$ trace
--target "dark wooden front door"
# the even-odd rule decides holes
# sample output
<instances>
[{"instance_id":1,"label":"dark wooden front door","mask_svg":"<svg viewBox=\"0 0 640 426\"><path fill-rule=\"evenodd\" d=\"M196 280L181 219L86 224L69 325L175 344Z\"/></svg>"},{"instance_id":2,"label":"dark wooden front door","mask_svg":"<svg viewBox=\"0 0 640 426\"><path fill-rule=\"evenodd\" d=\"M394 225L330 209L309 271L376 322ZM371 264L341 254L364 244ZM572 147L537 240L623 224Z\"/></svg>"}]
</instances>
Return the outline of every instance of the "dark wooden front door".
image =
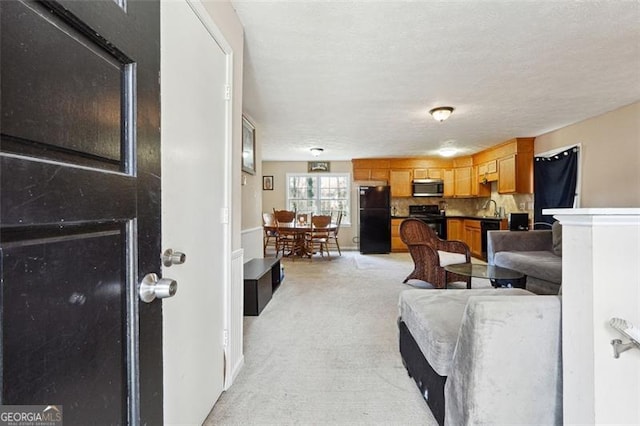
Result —
<instances>
[{"instance_id":1,"label":"dark wooden front door","mask_svg":"<svg viewBox=\"0 0 640 426\"><path fill-rule=\"evenodd\" d=\"M64 424L162 424L162 310L159 299L149 304L138 301L137 286L144 274L160 271L160 135L159 72L160 14L157 0L95 0L87 1L1 1L0 220L0 256L2 325L1 380L1 405L63 404Z\"/></svg>"}]
</instances>

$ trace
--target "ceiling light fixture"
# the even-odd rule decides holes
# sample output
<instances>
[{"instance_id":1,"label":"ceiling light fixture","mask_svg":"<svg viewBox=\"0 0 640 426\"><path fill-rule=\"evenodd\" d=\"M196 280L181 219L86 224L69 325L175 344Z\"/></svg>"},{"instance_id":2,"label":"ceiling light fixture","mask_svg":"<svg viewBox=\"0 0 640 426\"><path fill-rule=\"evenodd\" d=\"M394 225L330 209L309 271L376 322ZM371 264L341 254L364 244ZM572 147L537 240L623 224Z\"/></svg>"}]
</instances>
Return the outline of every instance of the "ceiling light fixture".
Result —
<instances>
[{"instance_id":1,"label":"ceiling light fixture","mask_svg":"<svg viewBox=\"0 0 640 426\"><path fill-rule=\"evenodd\" d=\"M312 148L310 149L311 153L314 157L317 157L323 153L323 148L319 148L315 147L317 148Z\"/></svg>"},{"instance_id":2,"label":"ceiling light fixture","mask_svg":"<svg viewBox=\"0 0 640 426\"><path fill-rule=\"evenodd\" d=\"M439 154L444 157L451 157L455 155L458 151L456 148L452 147L444 147L439 150Z\"/></svg>"},{"instance_id":3,"label":"ceiling light fixture","mask_svg":"<svg viewBox=\"0 0 640 426\"><path fill-rule=\"evenodd\" d=\"M454 110L454 108L450 107L438 107L431 109L429 112L433 117L435 119L440 122L441 122L447 119L451 115Z\"/></svg>"}]
</instances>

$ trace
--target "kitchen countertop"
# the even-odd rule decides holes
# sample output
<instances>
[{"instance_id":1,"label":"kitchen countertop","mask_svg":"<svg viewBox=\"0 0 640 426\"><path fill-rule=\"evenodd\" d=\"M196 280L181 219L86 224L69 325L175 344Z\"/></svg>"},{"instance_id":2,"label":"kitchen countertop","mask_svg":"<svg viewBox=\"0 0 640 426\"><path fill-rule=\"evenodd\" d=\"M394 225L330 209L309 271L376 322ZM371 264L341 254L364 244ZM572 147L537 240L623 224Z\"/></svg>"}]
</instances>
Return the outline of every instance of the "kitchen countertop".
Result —
<instances>
[{"instance_id":1,"label":"kitchen countertop","mask_svg":"<svg viewBox=\"0 0 640 426\"><path fill-rule=\"evenodd\" d=\"M451 216L446 216L447 219L451 218L454 219L470 219L474 220L491 221L498 221L507 220L507 218L500 218L492 216L480 216L458 215L453 215Z\"/></svg>"},{"instance_id":2,"label":"kitchen countertop","mask_svg":"<svg viewBox=\"0 0 640 426\"><path fill-rule=\"evenodd\" d=\"M488 217L482 216L460 215L446 215L445 218L448 219L470 219L474 220L495 221L500 221L508 219L506 218L498 218L491 216L486 216ZM405 219L411 217L407 215L394 215L390 217L393 219Z\"/></svg>"}]
</instances>

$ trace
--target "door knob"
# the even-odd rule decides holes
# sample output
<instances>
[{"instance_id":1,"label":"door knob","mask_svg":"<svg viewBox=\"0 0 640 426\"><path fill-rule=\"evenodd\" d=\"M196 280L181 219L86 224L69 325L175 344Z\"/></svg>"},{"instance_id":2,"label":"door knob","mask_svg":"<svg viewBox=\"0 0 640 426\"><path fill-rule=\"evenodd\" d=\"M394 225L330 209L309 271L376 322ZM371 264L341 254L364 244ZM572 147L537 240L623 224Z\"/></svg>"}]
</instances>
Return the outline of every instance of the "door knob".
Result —
<instances>
[{"instance_id":1,"label":"door knob","mask_svg":"<svg viewBox=\"0 0 640 426\"><path fill-rule=\"evenodd\" d=\"M179 252L174 252L173 249L167 249L162 255L162 259L164 267L169 267L173 265L179 265L185 263L186 259L186 254Z\"/></svg>"},{"instance_id":2,"label":"door knob","mask_svg":"<svg viewBox=\"0 0 640 426\"><path fill-rule=\"evenodd\" d=\"M140 298L143 302L150 303L157 298L164 298L173 297L177 291L177 283L175 280L167 278L159 278L157 274L153 273L148 273L142 280L140 284L139 293Z\"/></svg>"}]
</instances>

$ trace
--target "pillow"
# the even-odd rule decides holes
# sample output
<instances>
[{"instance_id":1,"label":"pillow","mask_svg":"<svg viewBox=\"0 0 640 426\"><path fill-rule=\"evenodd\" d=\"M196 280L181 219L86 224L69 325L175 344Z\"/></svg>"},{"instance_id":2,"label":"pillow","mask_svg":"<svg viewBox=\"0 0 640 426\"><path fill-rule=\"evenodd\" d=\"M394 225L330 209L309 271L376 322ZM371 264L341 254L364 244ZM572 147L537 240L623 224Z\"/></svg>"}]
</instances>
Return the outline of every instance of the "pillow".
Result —
<instances>
[{"instance_id":1,"label":"pillow","mask_svg":"<svg viewBox=\"0 0 640 426\"><path fill-rule=\"evenodd\" d=\"M559 221L555 221L552 226L552 249L554 254L558 256L562 256L562 227Z\"/></svg>"},{"instance_id":2,"label":"pillow","mask_svg":"<svg viewBox=\"0 0 640 426\"><path fill-rule=\"evenodd\" d=\"M467 263L466 254L449 252L438 250L438 254L441 268L453 264Z\"/></svg>"}]
</instances>

